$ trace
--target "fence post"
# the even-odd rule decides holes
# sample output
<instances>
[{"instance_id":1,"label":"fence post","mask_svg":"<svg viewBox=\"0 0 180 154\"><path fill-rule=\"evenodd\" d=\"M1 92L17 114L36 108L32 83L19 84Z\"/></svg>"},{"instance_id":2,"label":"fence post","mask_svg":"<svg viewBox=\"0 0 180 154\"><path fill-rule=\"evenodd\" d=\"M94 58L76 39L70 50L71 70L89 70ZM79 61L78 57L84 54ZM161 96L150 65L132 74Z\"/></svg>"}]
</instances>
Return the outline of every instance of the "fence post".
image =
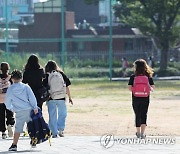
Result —
<instances>
[{"instance_id":1,"label":"fence post","mask_svg":"<svg viewBox=\"0 0 180 154\"><path fill-rule=\"evenodd\" d=\"M109 70L110 80L112 80L112 0L110 0L109 2L110 12L109 10L110 14L109 29Z\"/></svg>"},{"instance_id":2,"label":"fence post","mask_svg":"<svg viewBox=\"0 0 180 154\"><path fill-rule=\"evenodd\" d=\"M9 34L8 29L9 29L8 26L9 28L8 23L8 0L5 0L5 11L6 25L6 60L8 63L9 59L9 45L8 40L9 42L8 37Z\"/></svg>"},{"instance_id":3,"label":"fence post","mask_svg":"<svg viewBox=\"0 0 180 154\"><path fill-rule=\"evenodd\" d=\"M64 23L65 14L64 16L65 12L64 5L64 0L61 0L61 34L62 32L61 37L61 41L62 39L61 44L62 48L61 55L61 63L63 71L64 69L65 66L63 65L65 65L64 62L65 64L64 59L65 45L65 37L64 33L65 27L64 25L65 21Z\"/></svg>"}]
</instances>

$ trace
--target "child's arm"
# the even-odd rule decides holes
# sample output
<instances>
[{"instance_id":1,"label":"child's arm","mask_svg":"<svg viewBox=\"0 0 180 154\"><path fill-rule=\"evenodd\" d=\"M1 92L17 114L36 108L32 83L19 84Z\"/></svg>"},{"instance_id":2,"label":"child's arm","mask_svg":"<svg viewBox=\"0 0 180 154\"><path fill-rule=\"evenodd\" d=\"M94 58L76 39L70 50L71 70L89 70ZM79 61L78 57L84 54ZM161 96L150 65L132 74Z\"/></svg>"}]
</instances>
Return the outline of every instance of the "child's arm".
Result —
<instances>
[{"instance_id":1,"label":"child's arm","mask_svg":"<svg viewBox=\"0 0 180 154\"><path fill-rule=\"evenodd\" d=\"M12 101L11 98L12 98L11 95L11 91L12 90L8 89L6 95L5 94L5 99L4 104L5 104L7 109L13 111Z\"/></svg>"},{"instance_id":2,"label":"child's arm","mask_svg":"<svg viewBox=\"0 0 180 154\"><path fill-rule=\"evenodd\" d=\"M155 86L155 85L150 85L151 90L153 93Z\"/></svg>"},{"instance_id":3,"label":"child's arm","mask_svg":"<svg viewBox=\"0 0 180 154\"><path fill-rule=\"evenodd\" d=\"M132 91L132 85L128 85L129 92L130 91Z\"/></svg>"},{"instance_id":4,"label":"child's arm","mask_svg":"<svg viewBox=\"0 0 180 154\"><path fill-rule=\"evenodd\" d=\"M69 87L70 86L66 87L66 91L69 98L69 104L70 102L73 106L73 101L72 100L70 91Z\"/></svg>"}]
</instances>

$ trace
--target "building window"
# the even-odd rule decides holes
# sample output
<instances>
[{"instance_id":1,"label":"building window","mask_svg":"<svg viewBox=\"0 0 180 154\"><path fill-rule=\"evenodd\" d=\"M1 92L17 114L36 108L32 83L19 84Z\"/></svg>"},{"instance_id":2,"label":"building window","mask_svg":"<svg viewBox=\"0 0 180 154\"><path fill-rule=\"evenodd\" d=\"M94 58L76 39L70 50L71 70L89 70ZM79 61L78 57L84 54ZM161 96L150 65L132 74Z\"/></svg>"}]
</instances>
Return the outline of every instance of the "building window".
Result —
<instances>
[{"instance_id":1,"label":"building window","mask_svg":"<svg viewBox=\"0 0 180 154\"><path fill-rule=\"evenodd\" d=\"M125 47L124 45L125 51L132 51L133 49L133 39L128 39L126 40L125 41Z\"/></svg>"},{"instance_id":2,"label":"building window","mask_svg":"<svg viewBox=\"0 0 180 154\"><path fill-rule=\"evenodd\" d=\"M84 46L83 42L79 42L78 47L79 50L84 50Z\"/></svg>"}]
</instances>

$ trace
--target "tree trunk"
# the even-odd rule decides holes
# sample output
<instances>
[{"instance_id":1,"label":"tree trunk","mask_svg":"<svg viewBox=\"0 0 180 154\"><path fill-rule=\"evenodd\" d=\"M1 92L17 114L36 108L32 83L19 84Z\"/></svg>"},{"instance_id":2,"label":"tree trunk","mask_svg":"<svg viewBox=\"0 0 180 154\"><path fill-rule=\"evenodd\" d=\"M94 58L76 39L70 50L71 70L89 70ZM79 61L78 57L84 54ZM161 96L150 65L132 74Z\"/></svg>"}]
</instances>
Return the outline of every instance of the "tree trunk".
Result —
<instances>
[{"instance_id":1,"label":"tree trunk","mask_svg":"<svg viewBox=\"0 0 180 154\"><path fill-rule=\"evenodd\" d=\"M163 43L161 52L160 67L160 71L166 71L167 70L168 60L168 55L169 47L169 43L167 40L166 43Z\"/></svg>"}]
</instances>

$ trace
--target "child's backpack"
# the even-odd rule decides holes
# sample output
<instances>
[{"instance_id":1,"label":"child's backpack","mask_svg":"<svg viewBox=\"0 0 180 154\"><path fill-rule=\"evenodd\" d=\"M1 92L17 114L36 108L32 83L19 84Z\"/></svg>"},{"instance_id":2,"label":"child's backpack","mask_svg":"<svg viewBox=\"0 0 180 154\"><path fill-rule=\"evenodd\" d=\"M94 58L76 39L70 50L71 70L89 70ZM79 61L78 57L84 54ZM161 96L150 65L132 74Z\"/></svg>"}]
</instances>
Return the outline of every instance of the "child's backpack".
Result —
<instances>
[{"instance_id":1,"label":"child's backpack","mask_svg":"<svg viewBox=\"0 0 180 154\"><path fill-rule=\"evenodd\" d=\"M9 81L11 77L10 75L6 78L4 78L0 79L0 91L1 89L0 98L0 103L4 102L5 98L5 94L8 88L11 84L11 82Z\"/></svg>"},{"instance_id":2,"label":"child's backpack","mask_svg":"<svg viewBox=\"0 0 180 154\"><path fill-rule=\"evenodd\" d=\"M50 95L49 90L49 88L45 86L42 86L39 90L38 88L36 95L37 93L37 98L38 102L42 103L49 100Z\"/></svg>"},{"instance_id":3,"label":"child's backpack","mask_svg":"<svg viewBox=\"0 0 180 154\"><path fill-rule=\"evenodd\" d=\"M56 99L65 98L66 94L66 85L64 81L63 77L61 73L56 71L52 71L49 75L48 80L48 84L50 89L49 92L52 99Z\"/></svg>"},{"instance_id":4,"label":"child's backpack","mask_svg":"<svg viewBox=\"0 0 180 154\"><path fill-rule=\"evenodd\" d=\"M36 144L39 144L48 140L49 140L50 145L51 145L50 141L51 133L48 125L45 121L42 115L42 111L39 109L38 108L38 113L36 114L34 114L34 110L32 110L30 115L32 119L32 121L28 122L27 126L28 128L28 133L31 139L31 142L30 142L32 146L36 146Z\"/></svg>"},{"instance_id":5,"label":"child's backpack","mask_svg":"<svg viewBox=\"0 0 180 154\"><path fill-rule=\"evenodd\" d=\"M149 81L148 77L144 75L145 76L135 76L134 81L133 87L132 88L132 92L135 97L148 97L150 93L151 87L150 89Z\"/></svg>"}]
</instances>

